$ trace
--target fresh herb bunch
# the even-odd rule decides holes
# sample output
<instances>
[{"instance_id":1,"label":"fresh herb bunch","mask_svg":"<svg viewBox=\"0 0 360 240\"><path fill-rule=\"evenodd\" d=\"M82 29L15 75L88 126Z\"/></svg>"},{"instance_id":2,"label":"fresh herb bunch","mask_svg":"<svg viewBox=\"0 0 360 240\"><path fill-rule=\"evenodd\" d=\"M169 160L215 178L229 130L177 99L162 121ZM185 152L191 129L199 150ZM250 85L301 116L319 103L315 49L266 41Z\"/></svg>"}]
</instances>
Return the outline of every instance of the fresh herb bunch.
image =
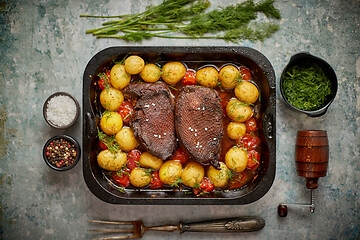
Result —
<instances>
[{"instance_id":1,"label":"fresh herb bunch","mask_svg":"<svg viewBox=\"0 0 360 240\"><path fill-rule=\"evenodd\" d=\"M326 76L322 68L316 64L305 64L301 65L295 65L289 68L286 72L283 78L283 92L285 97L290 104L299 109L302 110L310 111L319 109L325 105L331 95L332 91L331 86L331 82Z\"/></svg>"},{"instance_id":2,"label":"fresh herb bunch","mask_svg":"<svg viewBox=\"0 0 360 240\"><path fill-rule=\"evenodd\" d=\"M218 9L205 13L210 5L209 0L164 0L160 5L154 6L148 6L143 13L109 16L79 15L82 17L105 18L119 18L119 20L115 20L104 22L102 27L85 31L89 34L92 34L98 38L116 38L136 42L154 37L163 38L192 39L220 39L237 43L242 40L261 41L269 37L279 29L279 25L272 21L252 22L258 18L258 13L262 13L269 19L281 19L279 11L275 8L273 4L275 0L267 0L256 3L252 0L248 0L242 3ZM174 33L179 33L183 35L171 35Z\"/></svg>"}]
</instances>

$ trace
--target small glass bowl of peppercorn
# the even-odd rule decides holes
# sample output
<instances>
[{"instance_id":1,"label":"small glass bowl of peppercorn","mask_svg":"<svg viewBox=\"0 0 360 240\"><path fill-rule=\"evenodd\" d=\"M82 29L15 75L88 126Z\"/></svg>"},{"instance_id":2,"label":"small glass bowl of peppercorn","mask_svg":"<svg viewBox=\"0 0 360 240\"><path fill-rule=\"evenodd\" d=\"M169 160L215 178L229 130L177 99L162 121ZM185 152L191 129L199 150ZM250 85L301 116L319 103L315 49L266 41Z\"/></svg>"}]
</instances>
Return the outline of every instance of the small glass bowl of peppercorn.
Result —
<instances>
[{"instance_id":1,"label":"small glass bowl of peppercorn","mask_svg":"<svg viewBox=\"0 0 360 240\"><path fill-rule=\"evenodd\" d=\"M79 162L80 156L80 147L75 139L67 135L60 135L52 137L48 140L44 146L43 151L43 157L47 165L51 168L58 171L64 171L68 170L72 168Z\"/></svg>"},{"instance_id":2,"label":"small glass bowl of peppercorn","mask_svg":"<svg viewBox=\"0 0 360 240\"><path fill-rule=\"evenodd\" d=\"M336 96L338 85L337 77L332 67L324 60L318 57L312 55L306 52L300 52L291 57L290 61L284 69L280 78L280 91L286 105L298 112L304 113L311 117L318 117L324 115Z\"/></svg>"}]
</instances>

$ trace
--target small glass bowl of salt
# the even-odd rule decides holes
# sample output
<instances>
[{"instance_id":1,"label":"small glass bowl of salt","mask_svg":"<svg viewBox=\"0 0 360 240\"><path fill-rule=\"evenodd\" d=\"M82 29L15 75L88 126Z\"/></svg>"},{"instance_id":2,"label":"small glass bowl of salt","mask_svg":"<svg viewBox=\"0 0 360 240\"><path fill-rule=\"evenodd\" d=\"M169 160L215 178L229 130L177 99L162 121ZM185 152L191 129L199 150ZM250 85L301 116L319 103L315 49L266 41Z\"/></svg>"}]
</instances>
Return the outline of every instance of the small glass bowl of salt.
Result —
<instances>
[{"instance_id":1,"label":"small glass bowl of salt","mask_svg":"<svg viewBox=\"0 0 360 240\"><path fill-rule=\"evenodd\" d=\"M56 92L47 98L44 104L43 109L43 113L45 120L51 127L59 129L65 129L71 127L75 123L77 119L79 114L80 108L79 104L75 97L68 93L64 92Z\"/></svg>"}]
</instances>

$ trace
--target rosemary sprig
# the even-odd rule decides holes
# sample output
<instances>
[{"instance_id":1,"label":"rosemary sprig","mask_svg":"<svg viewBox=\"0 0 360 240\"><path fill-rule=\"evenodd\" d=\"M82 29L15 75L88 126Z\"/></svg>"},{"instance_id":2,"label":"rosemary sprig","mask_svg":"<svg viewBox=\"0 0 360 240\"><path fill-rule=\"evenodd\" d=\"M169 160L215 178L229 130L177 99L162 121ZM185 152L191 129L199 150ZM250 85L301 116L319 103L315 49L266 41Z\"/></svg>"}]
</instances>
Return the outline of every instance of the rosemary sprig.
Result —
<instances>
[{"instance_id":1,"label":"rosemary sprig","mask_svg":"<svg viewBox=\"0 0 360 240\"><path fill-rule=\"evenodd\" d=\"M273 21L265 22L251 22L257 19L258 13L262 13L269 19L281 19L279 11L273 6L274 0L266 0L256 3L252 0L248 0L242 3L204 13L210 5L209 0L164 0L159 6L148 6L146 10L142 13L113 16L103 16L81 15L81 17L111 18L112 17L120 19L103 22L102 27L85 31L87 33L92 34L98 38L116 38L128 41L137 42L154 37L161 38L192 39L221 39L236 43L245 40L255 41L259 40L262 41L269 37L279 29L279 25Z\"/></svg>"}]
</instances>

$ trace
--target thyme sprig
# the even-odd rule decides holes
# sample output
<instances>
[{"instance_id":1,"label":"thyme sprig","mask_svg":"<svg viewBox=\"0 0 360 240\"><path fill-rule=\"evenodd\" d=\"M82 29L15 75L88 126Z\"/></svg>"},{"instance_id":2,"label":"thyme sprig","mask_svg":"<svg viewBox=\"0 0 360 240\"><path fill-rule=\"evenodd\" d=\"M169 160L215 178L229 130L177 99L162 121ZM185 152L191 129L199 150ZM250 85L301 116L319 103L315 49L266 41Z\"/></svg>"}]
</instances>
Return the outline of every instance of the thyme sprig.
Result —
<instances>
[{"instance_id":1,"label":"thyme sprig","mask_svg":"<svg viewBox=\"0 0 360 240\"><path fill-rule=\"evenodd\" d=\"M141 13L112 16L79 15L82 17L105 18L117 18L119 19L104 22L101 27L85 31L89 34L92 34L98 38L116 38L128 41L137 42L155 37L160 38L193 39L221 39L236 43L243 40L257 41L258 40L262 41L269 37L279 29L279 24L272 21L254 22L258 17L258 13L262 13L270 20L277 20L281 19L280 12L273 6L274 0L266 0L256 3L252 0L248 0L242 3L221 8L205 13L210 5L209 0L164 0L160 5L154 6L149 6Z\"/></svg>"}]
</instances>

